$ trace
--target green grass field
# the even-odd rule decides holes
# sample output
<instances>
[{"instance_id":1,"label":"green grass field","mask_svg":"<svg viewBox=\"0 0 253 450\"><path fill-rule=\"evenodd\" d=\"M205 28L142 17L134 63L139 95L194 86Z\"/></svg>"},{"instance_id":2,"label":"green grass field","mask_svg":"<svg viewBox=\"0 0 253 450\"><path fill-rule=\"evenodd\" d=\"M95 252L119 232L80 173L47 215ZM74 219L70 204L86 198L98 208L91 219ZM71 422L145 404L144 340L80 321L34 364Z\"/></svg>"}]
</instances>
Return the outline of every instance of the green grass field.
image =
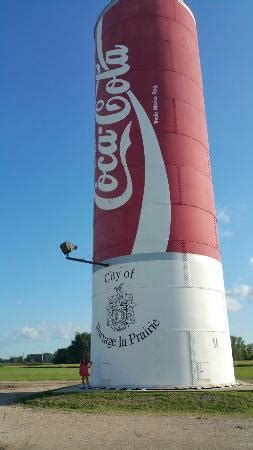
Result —
<instances>
[{"instance_id":1,"label":"green grass field","mask_svg":"<svg viewBox=\"0 0 253 450\"><path fill-rule=\"evenodd\" d=\"M28 398L23 399L20 403L24 406L39 408L51 408L60 410L86 412L86 413L141 414L158 414L163 415L175 413L194 414L228 414L253 416L253 392L225 392L215 391L187 392L131 392L99 391L93 392L89 392L71 393L67 394L47 392L36 394ZM56 366L52 365L36 366L6 366L2 365L0 368L0 381L8 382L21 381L73 381L73 383L78 383L80 379L78 369L78 365L68 365ZM253 383L253 362L245 365L245 361L243 365L238 365L235 369L237 379L247 382Z\"/></svg>"},{"instance_id":2,"label":"green grass field","mask_svg":"<svg viewBox=\"0 0 253 450\"><path fill-rule=\"evenodd\" d=\"M20 404L24 406L45 409L49 409L71 411L76 411L86 413L111 414L136 414L163 415L183 413L184 414L213 414L240 415L253 416L253 392L212 392L208 391L202 392L117 392L113 391L90 392L86 392L63 394L55 394L50 393L38 394L22 400Z\"/></svg>"},{"instance_id":3,"label":"green grass field","mask_svg":"<svg viewBox=\"0 0 253 450\"><path fill-rule=\"evenodd\" d=\"M0 368L0 381L71 381L78 382L80 378L79 376L78 365L66 365L56 366L52 365L36 366L6 366L2 365ZM250 383L253 383L253 361L246 362L244 361L239 365L235 367L235 371L236 377L239 380Z\"/></svg>"},{"instance_id":4,"label":"green grass field","mask_svg":"<svg viewBox=\"0 0 253 450\"><path fill-rule=\"evenodd\" d=\"M79 371L79 365L53 366L55 365L47 366L48 365L40 366L6 366L2 365L0 368L0 381L72 381L77 382L80 380Z\"/></svg>"},{"instance_id":5,"label":"green grass field","mask_svg":"<svg viewBox=\"0 0 253 450\"><path fill-rule=\"evenodd\" d=\"M249 383L252 383L253 385L253 363L252 365L248 365L235 367L235 371L236 379L239 380Z\"/></svg>"}]
</instances>

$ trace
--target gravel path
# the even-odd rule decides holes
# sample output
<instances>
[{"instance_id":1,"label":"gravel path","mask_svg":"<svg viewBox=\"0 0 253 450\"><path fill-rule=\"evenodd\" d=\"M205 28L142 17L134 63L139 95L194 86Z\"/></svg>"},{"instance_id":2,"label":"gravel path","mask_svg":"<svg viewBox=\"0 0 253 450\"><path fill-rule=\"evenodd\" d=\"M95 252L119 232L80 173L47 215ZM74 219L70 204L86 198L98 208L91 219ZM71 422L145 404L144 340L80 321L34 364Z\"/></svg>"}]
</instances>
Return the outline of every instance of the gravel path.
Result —
<instances>
[{"instance_id":1,"label":"gravel path","mask_svg":"<svg viewBox=\"0 0 253 450\"><path fill-rule=\"evenodd\" d=\"M223 449L232 450L253 449L253 419L248 418L201 416L127 416L95 415L44 410L29 409L14 405L17 399L32 392L38 392L68 386L74 383L45 382L29 383L0 383L0 450L25 449L46 450L113 449L125 450L132 449L182 449L186 450Z\"/></svg>"}]
</instances>

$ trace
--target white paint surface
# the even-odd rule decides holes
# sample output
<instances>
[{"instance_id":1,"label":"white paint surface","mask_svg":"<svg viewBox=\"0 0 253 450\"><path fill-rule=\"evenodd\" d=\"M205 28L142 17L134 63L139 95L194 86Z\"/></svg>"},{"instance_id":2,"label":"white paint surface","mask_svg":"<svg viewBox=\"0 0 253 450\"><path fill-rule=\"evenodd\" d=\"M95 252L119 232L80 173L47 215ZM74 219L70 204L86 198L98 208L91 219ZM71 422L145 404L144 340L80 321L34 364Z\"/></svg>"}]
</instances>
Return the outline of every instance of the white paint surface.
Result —
<instances>
[{"instance_id":1,"label":"white paint surface","mask_svg":"<svg viewBox=\"0 0 253 450\"><path fill-rule=\"evenodd\" d=\"M156 134L148 116L140 103L133 93L129 90L128 95L130 99L137 116L142 137L145 161L145 183L143 199L139 222L138 229L132 253L153 252L159 251L165 253L168 243L168 230L170 230L171 222L170 188L162 155L161 150ZM154 179L160 181L154 184ZM151 220L155 216L157 220Z\"/></svg>"},{"instance_id":2,"label":"white paint surface","mask_svg":"<svg viewBox=\"0 0 253 450\"><path fill-rule=\"evenodd\" d=\"M136 261L136 255L132 263L127 257L127 262L122 258L108 268L98 270L94 272L93 285L93 293L92 368L92 385L119 387L123 386L152 388L196 386L213 386L231 384L235 383L233 367L221 264L217 261L205 256L185 254L168 254L168 259L161 258L153 260ZM108 297L116 298L116 289L124 282L118 298L123 304L112 314L116 323L122 316L126 303L133 305L134 319L130 317L129 326L116 332L107 322L108 314ZM106 339L114 344L110 349L106 344ZM100 338L96 327L99 322L100 328ZM152 328L153 321L160 326ZM127 346L120 347L124 339ZM115 279L110 281L113 275Z\"/></svg>"},{"instance_id":3,"label":"white paint surface","mask_svg":"<svg viewBox=\"0 0 253 450\"><path fill-rule=\"evenodd\" d=\"M185 0L178 0L179 3L184 7L185 7L185 8L190 14L194 20L195 24L196 22L195 18L190 8L184 1Z\"/></svg>"}]
</instances>

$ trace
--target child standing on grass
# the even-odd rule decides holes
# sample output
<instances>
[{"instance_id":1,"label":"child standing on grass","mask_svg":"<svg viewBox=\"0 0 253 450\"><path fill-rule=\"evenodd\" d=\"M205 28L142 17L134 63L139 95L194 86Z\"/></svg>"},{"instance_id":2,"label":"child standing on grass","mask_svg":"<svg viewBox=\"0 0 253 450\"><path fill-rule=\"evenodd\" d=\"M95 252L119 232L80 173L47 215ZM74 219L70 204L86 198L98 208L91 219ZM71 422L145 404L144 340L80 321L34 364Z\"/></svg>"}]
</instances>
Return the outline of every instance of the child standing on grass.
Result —
<instances>
[{"instance_id":1,"label":"child standing on grass","mask_svg":"<svg viewBox=\"0 0 253 450\"><path fill-rule=\"evenodd\" d=\"M80 362L80 366L79 371L80 375L82 378L82 388L80 389L84 389L88 388L89 384L89 368L90 368L92 364L89 360L87 356L88 355L83 355L83 356Z\"/></svg>"}]
</instances>

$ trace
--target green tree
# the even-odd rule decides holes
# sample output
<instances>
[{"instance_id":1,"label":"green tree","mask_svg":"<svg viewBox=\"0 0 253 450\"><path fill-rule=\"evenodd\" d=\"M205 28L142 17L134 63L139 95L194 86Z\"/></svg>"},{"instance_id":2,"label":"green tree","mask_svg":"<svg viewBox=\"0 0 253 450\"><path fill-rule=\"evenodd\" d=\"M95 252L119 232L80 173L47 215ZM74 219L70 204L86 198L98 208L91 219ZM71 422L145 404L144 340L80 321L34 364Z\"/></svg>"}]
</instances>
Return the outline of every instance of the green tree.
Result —
<instances>
[{"instance_id":1,"label":"green tree","mask_svg":"<svg viewBox=\"0 0 253 450\"><path fill-rule=\"evenodd\" d=\"M46 363L52 363L54 358L54 355L51 353L43 353L43 362Z\"/></svg>"},{"instance_id":2,"label":"green tree","mask_svg":"<svg viewBox=\"0 0 253 450\"><path fill-rule=\"evenodd\" d=\"M90 333L84 333L76 333L75 338L71 343L71 344L68 348L68 354L69 362L76 363L80 362L81 357L85 354L89 357L90 357L90 353L91 337Z\"/></svg>"},{"instance_id":3,"label":"green tree","mask_svg":"<svg viewBox=\"0 0 253 450\"><path fill-rule=\"evenodd\" d=\"M67 352L67 348L60 348L55 352L54 357L53 361L54 363L55 364L66 364L67 362L67 358L68 354Z\"/></svg>"},{"instance_id":4,"label":"green tree","mask_svg":"<svg viewBox=\"0 0 253 450\"><path fill-rule=\"evenodd\" d=\"M23 357L21 356L12 356L11 358L10 356L9 362L13 364L19 364L23 363Z\"/></svg>"},{"instance_id":5,"label":"green tree","mask_svg":"<svg viewBox=\"0 0 253 450\"><path fill-rule=\"evenodd\" d=\"M91 334L85 332L83 333L76 333L75 338L67 348L59 349L56 352L54 356L54 364L62 364L79 363L81 358L84 354L90 357Z\"/></svg>"},{"instance_id":6,"label":"green tree","mask_svg":"<svg viewBox=\"0 0 253 450\"><path fill-rule=\"evenodd\" d=\"M247 346L247 359L252 360L253 360L253 343L249 344Z\"/></svg>"},{"instance_id":7,"label":"green tree","mask_svg":"<svg viewBox=\"0 0 253 450\"><path fill-rule=\"evenodd\" d=\"M39 354L28 354L25 359L25 362L30 363L42 363L42 355L41 353Z\"/></svg>"},{"instance_id":8,"label":"green tree","mask_svg":"<svg viewBox=\"0 0 253 450\"><path fill-rule=\"evenodd\" d=\"M231 338L232 352L234 361L238 361L245 360L248 358L248 351L247 346L242 338L242 337L231 336Z\"/></svg>"},{"instance_id":9,"label":"green tree","mask_svg":"<svg viewBox=\"0 0 253 450\"><path fill-rule=\"evenodd\" d=\"M26 358L25 357L25 362L30 363L50 363L53 361L54 355L50 353L42 353L38 354L28 354Z\"/></svg>"}]
</instances>

